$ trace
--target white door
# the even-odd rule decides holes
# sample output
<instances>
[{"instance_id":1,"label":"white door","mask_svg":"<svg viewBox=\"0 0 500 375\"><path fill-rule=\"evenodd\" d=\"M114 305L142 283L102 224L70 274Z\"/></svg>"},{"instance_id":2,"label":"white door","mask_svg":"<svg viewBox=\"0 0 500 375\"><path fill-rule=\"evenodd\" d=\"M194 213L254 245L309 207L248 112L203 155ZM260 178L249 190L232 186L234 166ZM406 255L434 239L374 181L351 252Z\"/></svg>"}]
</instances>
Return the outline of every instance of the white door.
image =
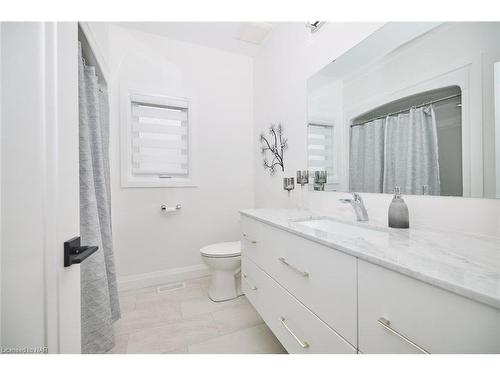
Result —
<instances>
[{"instance_id":1,"label":"white door","mask_svg":"<svg viewBox=\"0 0 500 375\"><path fill-rule=\"evenodd\" d=\"M1 240L2 262L1 345L3 350L20 351L47 351L51 353L81 353L80 296L80 272L78 264L65 268L63 264L63 242L79 234L78 96L77 23L2 23L1 43L2 91L1 151L2 231Z\"/></svg>"},{"instance_id":2,"label":"white door","mask_svg":"<svg viewBox=\"0 0 500 375\"><path fill-rule=\"evenodd\" d=\"M496 153L495 157L496 173L496 198L500 198L500 62L496 62L494 65L494 88L495 122L495 147Z\"/></svg>"}]
</instances>

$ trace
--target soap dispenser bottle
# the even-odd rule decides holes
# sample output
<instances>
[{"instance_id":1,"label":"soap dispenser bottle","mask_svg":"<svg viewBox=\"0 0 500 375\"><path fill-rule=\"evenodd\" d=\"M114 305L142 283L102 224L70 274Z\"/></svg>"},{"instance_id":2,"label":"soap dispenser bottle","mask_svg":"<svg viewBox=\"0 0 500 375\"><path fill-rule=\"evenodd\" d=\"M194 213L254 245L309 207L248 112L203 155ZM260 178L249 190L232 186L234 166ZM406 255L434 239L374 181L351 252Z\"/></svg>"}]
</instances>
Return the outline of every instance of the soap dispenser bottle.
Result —
<instances>
[{"instance_id":1,"label":"soap dispenser bottle","mask_svg":"<svg viewBox=\"0 0 500 375\"><path fill-rule=\"evenodd\" d=\"M389 227L394 228L409 228L409 213L408 208L405 202L401 196L400 187L394 187L394 196L391 203L389 207L388 222Z\"/></svg>"}]
</instances>

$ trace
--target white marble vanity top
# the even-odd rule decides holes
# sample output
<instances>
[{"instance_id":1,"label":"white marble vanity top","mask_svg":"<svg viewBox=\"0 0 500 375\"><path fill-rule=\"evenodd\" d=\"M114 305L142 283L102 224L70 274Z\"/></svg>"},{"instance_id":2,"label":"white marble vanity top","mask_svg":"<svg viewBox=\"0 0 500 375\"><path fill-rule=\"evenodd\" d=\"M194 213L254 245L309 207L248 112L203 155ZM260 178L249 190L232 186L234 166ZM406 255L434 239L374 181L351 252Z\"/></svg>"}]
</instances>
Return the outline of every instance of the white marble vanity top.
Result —
<instances>
[{"instance_id":1,"label":"white marble vanity top","mask_svg":"<svg viewBox=\"0 0 500 375\"><path fill-rule=\"evenodd\" d=\"M341 215L327 214L309 210L277 209L248 209L239 211L241 214L255 219L359 258L464 296L500 309L500 238L419 227L413 227L409 229L394 229L372 223L361 223L354 220L350 221ZM335 225L304 225L301 220L314 219L324 218L360 228L358 236L352 234L356 231L334 232ZM338 227L343 228L341 223Z\"/></svg>"}]
</instances>

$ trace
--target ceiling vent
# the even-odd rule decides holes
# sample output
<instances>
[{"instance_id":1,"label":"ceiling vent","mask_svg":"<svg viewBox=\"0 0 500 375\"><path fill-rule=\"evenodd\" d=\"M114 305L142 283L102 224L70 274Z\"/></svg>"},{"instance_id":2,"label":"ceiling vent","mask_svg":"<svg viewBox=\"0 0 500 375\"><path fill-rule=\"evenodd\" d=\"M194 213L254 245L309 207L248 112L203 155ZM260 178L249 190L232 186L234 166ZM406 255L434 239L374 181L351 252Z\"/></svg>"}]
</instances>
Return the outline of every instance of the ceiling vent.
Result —
<instances>
[{"instance_id":1,"label":"ceiling vent","mask_svg":"<svg viewBox=\"0 0 500 375\"><path fill-rule=\"evenodd\" d=\"M306 23L305 27L311 30L309 31L312 33L313 33L317 32L326 22L327 21L310 21Z\"/></svg>"},{"instance_id":2,"label":"ceiling vent","mask_svg":"<svg viewBox=\"0 0 500 375\"><path fill-rule=\"evenodd\" d=\"M263 42L272 29L272 25L270 23L260 22L243 22L239 28L235 36L235 39L246 42L259 45Z\"/></svg>"}]
</instances>

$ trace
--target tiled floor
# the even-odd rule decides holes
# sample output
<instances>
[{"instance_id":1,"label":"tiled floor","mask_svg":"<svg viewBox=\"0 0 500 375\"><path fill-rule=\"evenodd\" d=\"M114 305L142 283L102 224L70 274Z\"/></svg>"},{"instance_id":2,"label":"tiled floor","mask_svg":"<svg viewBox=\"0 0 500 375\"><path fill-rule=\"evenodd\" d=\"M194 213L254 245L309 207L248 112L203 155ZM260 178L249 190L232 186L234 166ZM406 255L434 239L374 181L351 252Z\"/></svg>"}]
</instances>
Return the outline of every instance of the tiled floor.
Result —
<instances>
[{"instance_id":1,"label":"tiled floor","mask_svg":"<svg viewBox=\"0 0 500 375\"><path fill-rule=\"evenodd\" d=\"M160 293L153 287L119 293L123 317L114 325L115 335L115 346L109 353L221 353L249 354L254 353L287 353L283 347L264 323L259 315L244 296L231 301L215 303L208 298L207 293L209 277L185 281L186 288Z\"/></svg>"}]
</instances>

